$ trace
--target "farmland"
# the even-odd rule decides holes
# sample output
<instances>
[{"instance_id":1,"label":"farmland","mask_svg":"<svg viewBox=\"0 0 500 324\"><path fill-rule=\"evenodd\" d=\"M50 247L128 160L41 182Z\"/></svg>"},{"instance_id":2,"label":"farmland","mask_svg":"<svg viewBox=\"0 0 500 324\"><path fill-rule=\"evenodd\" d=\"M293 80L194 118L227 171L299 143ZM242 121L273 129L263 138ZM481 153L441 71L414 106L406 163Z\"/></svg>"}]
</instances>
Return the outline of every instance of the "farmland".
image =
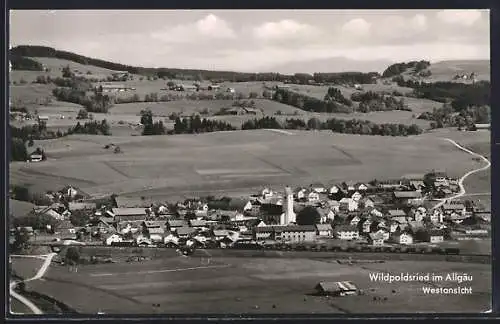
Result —
<instances>
[{"instance_id":1,"label":"farmland","mask_svg":"<svg viewBox=\"0 0 500 324\"><path fill-rule=\"evenodd\" d=\"M192 135L158 136L154 137L73 135L69 137L46 141L37 141L35 145L44 147L48 161L39 164L19 162L10 163L10 181L14 184L30 184L41 190L49 190L69 184L79 186L85 191L92 194L107 194L111 193L166 198L187 193L196 195L221 191L241 194L265 185L302 185L318 181L327 183L348 180L368 181L376 178L380 179L399 177L405 174L445 168L451 177L457 177L481 163L434 135L407 137L386 137L337 134L330 132L290 131L285 134L266 130L212 133ZM120 146L123 153L114 154L103 146L112 143Z\"/></svg>"},{"instance_id":2,"label":"farmland","mask_svg":"<svg viewBox=\"0 0 500 324\"><path fill-rule=\"evenodd\" d=\"M64 267L52 265L43 281L31 282L29 288L65 302L69 306L82 313L95 313L99 311L110 313L125 314L131 310L135 313L167 313L171 314L194 313L324 313L374 313L423 312L478 312L489 308L491 299L489 265L437 262L392 261L381 263L338 264L335 260L286 259L280 258L240 258L220 257L209 259L196 256L186 258L180 256L166 259L124 264L92 265L80 266L78 273L70 272ZM472 287L473 295L423 295L422 288L426 283L370 282L369 273L376 272L400 273L405 272L416 272L425 273L430 272L443 275L452 272L468 273L473 276L473 281L466 284ZM348 280L354 282L365 295L336 298L313 296L313 288L319 281ZM435 285L454 288L458 283L440 282Z\"/></svg>"}]
</instances>

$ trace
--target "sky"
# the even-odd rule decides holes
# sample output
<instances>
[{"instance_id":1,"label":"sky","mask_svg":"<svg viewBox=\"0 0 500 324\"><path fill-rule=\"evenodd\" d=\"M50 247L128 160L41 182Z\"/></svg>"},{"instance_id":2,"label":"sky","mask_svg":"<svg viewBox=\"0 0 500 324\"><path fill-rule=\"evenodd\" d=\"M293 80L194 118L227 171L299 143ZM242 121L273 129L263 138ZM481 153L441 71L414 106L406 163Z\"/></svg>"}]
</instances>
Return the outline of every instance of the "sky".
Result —
<instances>
[{"instance_id":1,"label":"sky","mask_svg":"<svg viewBox=\"0 0 500 324\"><path fill-rule=\"evenodd\" d=\"M152 67L187 68L252 72L264 72L285 64L304 64L308 62L343 57L351 60L368 61L380 60L394 62L425 59L432 62L450 60L490 59L489 10L182 10L13 10L10 14L10 45L43 45L92 57L135 66Z\"/></svg>"}]
</instances>

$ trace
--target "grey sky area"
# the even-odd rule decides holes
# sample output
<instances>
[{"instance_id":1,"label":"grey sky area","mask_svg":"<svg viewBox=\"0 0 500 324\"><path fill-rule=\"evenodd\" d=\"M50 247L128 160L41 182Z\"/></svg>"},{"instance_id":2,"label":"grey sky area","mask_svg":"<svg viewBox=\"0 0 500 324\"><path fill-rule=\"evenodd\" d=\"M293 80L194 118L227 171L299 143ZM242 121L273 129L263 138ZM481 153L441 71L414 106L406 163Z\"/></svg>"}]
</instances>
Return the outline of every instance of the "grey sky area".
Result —
<instances>
[{"instance_id":1,"label":"grey sky area","mask_svg":"<svg viewBox=\"0 0 500 324\"><path fill-rule=\"evenodd\" d=\"M233 70L255 72L274 71L283 72L314 72L317 68L332 65L328 70L352 70L351 66L366 70L378 70L388 62L426 59L432 62L446 60L490 59L489 11L485 10L303 10L292 11L272 10L149 11L80 11L25 11L10 11L10 45L44 45L88 56L136 66L158 67L195 68L215 70Z\"/></svg>"}]
</instances>

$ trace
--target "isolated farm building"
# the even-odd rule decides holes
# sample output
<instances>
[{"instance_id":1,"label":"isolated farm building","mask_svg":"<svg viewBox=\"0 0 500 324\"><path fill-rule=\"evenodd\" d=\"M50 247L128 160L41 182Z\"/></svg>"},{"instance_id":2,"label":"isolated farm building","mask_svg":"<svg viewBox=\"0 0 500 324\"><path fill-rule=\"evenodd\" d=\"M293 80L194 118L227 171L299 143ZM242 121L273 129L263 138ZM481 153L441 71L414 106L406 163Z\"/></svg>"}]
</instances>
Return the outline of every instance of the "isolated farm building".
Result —
<instances>
[{"instance_id":1,"label":"isolated farm building","mask_svg":"<svg viewBox=\"0 0 500 324\"><path fill-rule=\"evenodd\" d=\"M119 222L123 221L144 220L146 219L147 215L145 208L112 208L112 212L116 221Z\"/></svg>"},{"instance_id":2,"label":"isolated farm building","mask_svg":"<svg viewBox=\"0 0 500 324\"><path fill-rule=\"evenodd\" d=\"M340 226L335 226L334 231L334 236L339 239L344 240L351 240L356 239L359 237L359 233L357 227L349 225L338 225Z\"/></svg>"},{"instance_id":3,"label":"isolated farm building","mask_svg":"<svg viewBox=\"0 0 500 324\"><path fill-rule=\"evenodd\" d=\"M277 86L276 84L276 89L285 90L290 89L290 86L285 84L278 84Z\"/></svg>"},{"instance_id":4,"label":"isolated farm building","mask_svg":"<svg viewBox=\"0 0 500 324\"><path fill-rule=\"evenodd\" d=\"M410 231L404 230L402 231L398 231L392 234L389 241L396 244L407 245L413 244L414 240L413 239L413 235Z\"/></svg>"},{"instance_id":5,"label":"isolated farm building","mask_svg":"<svg viewBox=\"0 0 500 324\"><path fill-rule=\"evenodd\" d=\"M475 124L475 128L478 130L489 130L491 129L491 125L489 124Z\"/></svg>"},{"instance_id":6,"label":"isolated farm building","mask_svg":"<svg viewBox=\"0 0 500 324\"><path fill-rule=\"evenodd\" d=\"M188 227L188 225L187 221L183 220L175 220L171 219L173 220L168 220L166 223L166 229L173 232L178 228L184 227Z\"/></svg>"},{"instance_id":7,"label":"isolated farm building","mask_svg":"<svg viewBox=\"0 0 500 324\"><path fill-rule=\"evenodd\" d=\"M236 198L232 198L229 202L228 210L232 210L237 211L241 213L249 211L252 209L252 203L247 199Z\"/></svg>"},{"instance_id":8,"label":"isolated farm building","mask_svg":"<svg viewBox=\"0 0 500 324\"><path fill-rule=\"evenodd\" d=\"M43 122L47 122L49 119L49 117L45 115L42 115L38 116L38 121L41 122L41 121Z\"/></svg>"},{"instance_id":9,"label":"isolated farm building","mask_svg":"<svg viewBox=\"0 0 500 324\"><path fill-rule=\"evenodd\" d=\"M418 205L423 203L423 197L421 192L419 191L395 191L393 194L392 199L393 197L393 203L397 204L406 205Z\"/></svg>"},{"instance_id":10,"label":"isolated farm building","mask_svg":"<svg viewBox=\"0 0 500 324\"><path fill-rule=\"evenodd\" d=\"M76 187L72 186L66 186L63 188L58 192L71 199L79 200L80 199L90 199L91 197L89 194Z\"/></svg>"},{"instance_id":11,"label":"isolated farm building","mask_svg":"<svg viewBox=\"0 0 500 324\"><path fill-rule=\"evenodd\" d=\"M88 202L69 202L68 206L70 211L74 211L83 210L88 211L95 210L96 208L96 203Z\"/></svg>"},{"instance_id":12,"label":"isolated farm building","mask_svg":"<svg viewBox=\"0 0 500 324\"><path fill-rule=\"evenodd\" d=\"M331 225L332 224L316 224L317 236L322 237L333 237L333 229Z\"/></svg>"},{"instance_id":13,"label":"isolated farm building","mask_svg":"<svg viewBox=\"0 0 500 324\"><path fill-rule=\"evenodd\" d=\"M351 198L343 198L339 201L340 205L340 210L347 211L356 211L358 208L358 202L357 202Z\"/></svg>"},{"instance_id":14,"label":"isolated farm building","mask_svg":"<svg viewBox=\"0 0 500 324\"><path fill-rule=\"evenodd\" d=\"M337 282L321 282L316 285L315 289L317 294L329 296L341 296L354 295L358 293L358 289L352 282L348 281L341 281Z\"/></svg>"},{"instance_id":15,"label":"isolated farm building","mask_svg":"<svg viewBox=\"0 0 500 324\"><path fill-rule=\"evenodd\" d=\"M275 239L278 240L286 241L294 243L297 242L310 242L316 240L316 230L315 226L311 225L290 225L288 226L274 226L274 231Z\"/></svg>"}]
</instances>

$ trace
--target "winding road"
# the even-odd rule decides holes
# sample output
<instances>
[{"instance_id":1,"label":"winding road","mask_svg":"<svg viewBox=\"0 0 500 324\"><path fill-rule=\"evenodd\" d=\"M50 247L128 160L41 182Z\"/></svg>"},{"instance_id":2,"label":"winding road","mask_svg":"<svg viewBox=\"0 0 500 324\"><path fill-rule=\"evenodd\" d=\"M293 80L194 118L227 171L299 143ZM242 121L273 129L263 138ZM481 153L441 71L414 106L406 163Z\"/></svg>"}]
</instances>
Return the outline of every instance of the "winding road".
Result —
<instances>
[{"instance_id":1,"label":"winding road","mask_svg":"<svg viewBox=\"0 0 500 324\"><path fill-rule=\"evenodd\" d=\"M467 193L463 184L466 178L471 175L478 172L486 170L491 167L491 162L485 157L466 148L460 145L455 141L448 138L441 138L451 143L461 150L465 152L481 159L486 163L483 167L469 171L460 178L458 184L460 188L460 192L453 196L443 199L438 199L441 201L432 208L436 209L442 206L446 201L450 201L464 196Z\"/></svg>"},{"instance_id":2,"label":"winding road","mask_svg":"<svg viewBox=\"0 0 500 324\"><path fill-rule=\"evenodd\" d=\"M47 255L25 256L22 257L27 257L44 259L44 262L34 277L21 281L12 281L9 286L10 292L10 296L16 299L22 303L32 311L33 313L38 315L43 313L38 307L29 300L16 292L14 290L17 285L23 282L25 283L31 281L41 279L47 270L52 260L56 253L52 253ZM14 314L19 314L17 313L10 312ZM16 257L14 255L10 257Z\"/></svg>"}]
</instances>

